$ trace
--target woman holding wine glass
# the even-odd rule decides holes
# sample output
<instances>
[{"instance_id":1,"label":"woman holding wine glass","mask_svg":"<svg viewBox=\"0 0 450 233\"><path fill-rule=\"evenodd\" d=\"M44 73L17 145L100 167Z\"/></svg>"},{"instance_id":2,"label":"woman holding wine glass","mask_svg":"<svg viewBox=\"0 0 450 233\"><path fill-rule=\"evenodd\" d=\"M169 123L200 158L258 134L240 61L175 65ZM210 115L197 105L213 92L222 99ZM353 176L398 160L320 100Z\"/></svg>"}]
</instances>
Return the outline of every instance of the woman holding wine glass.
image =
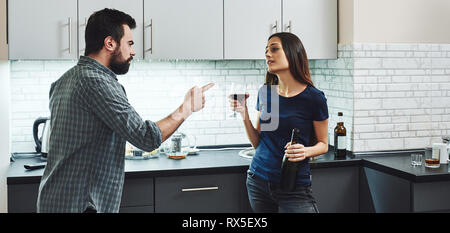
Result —
<instances>
[{"instance_id":1,"label":"woman holding wine glass","mask_svg":"<svg viewBox=\"0 0 450 233\"><path fill-rule=\"evenodd\" d=\"M265 54L268 70L265 83L259 90L256 109L258 110L258 116L254 127L249 118L246 102L247 97L241 101L230 98L229 102L232 109L240 114L243 120L247 135L252 145L256 150L249 169L247 179L247 187L250 204L254 212L288 212L319 213L312 193L309 162L310 158L328 152L328 110L326 98L323 92L314 87L310 74L306 52L299 38L291 33L281 32L270 36L266 47ZM280 188L281 169L283 157L297 165L298 171L295 178L295 189L286 192ZM298 143L290 146L291 134L294 128L299 129ZM265 124L272 124L275 120L277 124L274 130L266 130L271 127L261 127ZM273 110L278 107L278 111Z\"/></svg>"},{"instance_id":2,"label":"woman holding wine glass","mask_svg":"<svg viewBox=\"0 0 450 233\"><path fill-rule=\"evenodd\" d=\"M231 100L236 100L234 101L242 102L246 100L249 96L250 95L246 92L246 88L245 84L243 85L237 85L237 84L233 82L232 81L229 89L228 87L228 98ZM232 109L232 114L228 117L236 119L237 117L236 110L234 109Z\"/></svg>"}]
</instances>

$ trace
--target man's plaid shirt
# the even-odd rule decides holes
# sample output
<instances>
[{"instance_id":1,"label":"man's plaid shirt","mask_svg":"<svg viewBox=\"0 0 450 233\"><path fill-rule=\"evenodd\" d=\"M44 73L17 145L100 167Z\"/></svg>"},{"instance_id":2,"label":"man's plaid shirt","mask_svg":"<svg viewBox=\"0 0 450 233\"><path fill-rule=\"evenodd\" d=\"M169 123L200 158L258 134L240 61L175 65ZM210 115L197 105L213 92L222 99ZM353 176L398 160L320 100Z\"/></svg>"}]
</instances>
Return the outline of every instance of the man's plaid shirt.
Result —
<instances>
[{"instance_id":1,"label":"man's plaid shirt","mask_svg":"<svg viewBox=\"0 0 450 233\"><path fill-rule=\"evenodd\" d=\"M125 145L126 141L145 151L152 151L161 145L161 132L159 128L154 122L142 120L135 110L129 103L123 86L119 83L115 74L109 69L90 57L82 56L77 64L51 85L50 94L51 130L48 156L48 160L40 184L37 205L37 212L82 212L89 206L94 208L99 212L118 212L120 205L124 180L124 165Z\"/></svg>"}]
</instances>

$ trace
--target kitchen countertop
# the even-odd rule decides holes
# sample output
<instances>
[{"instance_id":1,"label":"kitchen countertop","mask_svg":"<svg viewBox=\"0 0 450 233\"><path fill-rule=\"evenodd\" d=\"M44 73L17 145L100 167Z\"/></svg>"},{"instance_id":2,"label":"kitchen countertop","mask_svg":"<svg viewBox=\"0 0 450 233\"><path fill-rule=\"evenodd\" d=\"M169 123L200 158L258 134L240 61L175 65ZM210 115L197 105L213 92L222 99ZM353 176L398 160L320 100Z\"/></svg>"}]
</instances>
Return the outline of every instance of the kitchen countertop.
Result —
<instances>
[{"instance_id":1,"label":"kitchen countertop","mask_svg":"<svg viewBox=\"0 0 450 233\"><path fill-rule=\"evenodd\" d=\"M140 160L125 160L125 177L138 177L184 175L192 175L206 173L210 170L214 170L216 172L245 172L250 165L251 159L242 157L238 155L240 150L235 150L213 151L206 150L204 151L200 151L198 155L188 155L185 159L177 160L169 159L164 155L160 155L155 158ZM20 183L30 183L39 182L44 170L45 169L29 170L24 169L24 164L30 164L42 162L40 158L28 158L26 159L17 159L11 163L8 170L7 179L7 184Z\"/></svg>"},{"instance_id":2,"label":"kitchen countertop","mask_svg":"<svg viewBox=\"0 0 450 233\"><path fill-rule=\"evenodd\" d=\"M213 150L201 150L198 155L189 155L186 159L178 160L169 159L163 155L159 155L158 157L144 160L125 160L125 176L128 178L141 177L153 177L183 175L189 175L206 174L210 171L217 173L245 172L251 163L251 159L242 157L238 155L240 149L219 151ZM377 170L415 182L448 181L450 177L449 169L447 164L441 164L440 168L435 169L425 168L424 166L414 167L410 166L410 159L409 152L397 153L390 153L388 152L377 155L363 156L365 155L347 155L346 159L335 160L332 150L318 157L309 163L312 169L354 166L363 166ZM41 162L40 158L28 158L26 159L18 159L10 164L7 176L7 184L16 184L39 183L44 169L33 170L29 171L24 168L24 164L30 164Z\"/></svg>"},{"instance_id":3,"label":"kitchen countertop","mask_svg":"<svg viewBox=\"0 0 450 233\"><path fill-rule=\"evenodd\" d=\"M378 156L362 157L362 166L370 168L383 172L418 183L422 182L445 181L450 181L450 173L448 164L440 164L440 168L428 168L424 166L424 161L421 166L412 166L411 163L410 153L401 153L397 154L387 154L382 156Z\"/></svg>"}]
</instances>

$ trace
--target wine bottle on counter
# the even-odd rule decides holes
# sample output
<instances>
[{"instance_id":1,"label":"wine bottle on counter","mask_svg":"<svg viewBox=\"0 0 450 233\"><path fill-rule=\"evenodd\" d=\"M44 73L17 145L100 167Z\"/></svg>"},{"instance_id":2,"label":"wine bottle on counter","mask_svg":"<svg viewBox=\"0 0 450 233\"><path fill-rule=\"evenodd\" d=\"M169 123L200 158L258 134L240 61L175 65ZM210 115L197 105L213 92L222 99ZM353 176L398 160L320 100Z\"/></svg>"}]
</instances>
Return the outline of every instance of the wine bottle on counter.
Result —
<instances>
[{"instance_id":1,"label":"wine bottle on counter","mask_svg":"<svg viewBox=\"0 0 450 233\"><path fill-rule=\"evenodd\" d=\"M343 114L342 112L338 112L338 122L334 130L334 150L335 158L340 159L344 159L346 156L346 129L343 122Z\"/></svg>"},{"instance_id":2,"label":"wine bottle on counter","mask_svg":"<svg viewBox=\"0 0 450 233\"><path fill-rule=\"evenodd\" d=\"M285 155L282 161L281 175L280 180L280 187L282 191L293 191L295 188L297 177L299 167L299 163L290 161L288 159ZM292 132L291 139L291 145L297 144L299 141L299 129L295 128L294 128Z\"/></svg>"}]
</instances>

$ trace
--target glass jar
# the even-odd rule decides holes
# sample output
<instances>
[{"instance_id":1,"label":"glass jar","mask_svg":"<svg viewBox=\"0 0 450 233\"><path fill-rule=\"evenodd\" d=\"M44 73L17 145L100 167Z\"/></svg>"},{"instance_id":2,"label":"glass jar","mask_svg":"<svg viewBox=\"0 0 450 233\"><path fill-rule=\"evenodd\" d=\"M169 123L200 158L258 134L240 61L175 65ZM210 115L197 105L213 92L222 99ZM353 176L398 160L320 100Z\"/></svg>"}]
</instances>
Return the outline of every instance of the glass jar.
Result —
<instances>
[{"instance_id":1,"label":"glass jar","mask_svg":"<svg viewBox=\"0 0 450 233\"><path fill-rule=\"evenodd\" d=\"M182 144L183 134L181 134L175 133L177 134L173 134L171 138L171 143L170 148L167 154L169 159L182 159L186 158L186 151L185 153L182 149Z\"/></svg>"}]
</instances>

